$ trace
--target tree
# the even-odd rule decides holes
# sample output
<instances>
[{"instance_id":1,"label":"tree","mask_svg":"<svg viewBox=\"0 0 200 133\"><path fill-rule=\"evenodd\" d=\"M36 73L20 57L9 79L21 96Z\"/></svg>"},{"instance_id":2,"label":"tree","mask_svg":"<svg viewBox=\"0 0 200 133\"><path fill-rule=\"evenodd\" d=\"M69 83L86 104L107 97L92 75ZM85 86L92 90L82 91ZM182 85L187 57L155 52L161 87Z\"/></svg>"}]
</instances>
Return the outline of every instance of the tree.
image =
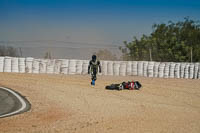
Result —
<instances>
[{"instance_id":1,"label":"tree","mask_svg":"<svg viewBox=\"0 0 200 133\"><path fill-rule=\"evenodd\" d=\"M52 57L51 52L46 52L44 58L47 59L52 59Z\"/></svg>"},{"instance_id":2,"label":"tree","mask_svg":"<svg viewBox=\"0 0 200 133\"><path fill-rule=\"evenodd\" d=\"M149 58L149 50L151 47L150 42L148 42L148 37L144 35L143 35L139 41L136 37L134 37L132 42L130 42L124 41L124 43L125 47L119 47L119 48L122 52L123 55L122 56L123 60L148 60Z\"/></svg>"},{"instance_id":3,"label":"tree","mask_svg":"<svg viewBox=\"0 0 200 133\"><path fill-rule=\"evenodd\" d=\"M182 21L175 23L171 21L168 22L168 24L160 23L162 24L156 24L152 25L153 31L149 36L143 35L139 40L135 37L134 37L132 42L124 42L125 46L125 48L120 48L121 52L122 50L123 55L128 55L127 58L129 60L144 60L165 61L176 61L180 62L187 61L187 62L192 61L190 62L195 61L195 62L200 61L200 28L199 21L190 20L187 16L182 23Z\"/></svg>"},{"instance_id":4,"label":"tree","mask_svg":"<svg viewBox=\"0 0 200 133\"><path fill-rule=\"evenodd\" d=\"M11 46L8 46L0 45L0 56L5 56L18 57L19 55L18 50L15 48Z\"/></svg>"}]
</instances>

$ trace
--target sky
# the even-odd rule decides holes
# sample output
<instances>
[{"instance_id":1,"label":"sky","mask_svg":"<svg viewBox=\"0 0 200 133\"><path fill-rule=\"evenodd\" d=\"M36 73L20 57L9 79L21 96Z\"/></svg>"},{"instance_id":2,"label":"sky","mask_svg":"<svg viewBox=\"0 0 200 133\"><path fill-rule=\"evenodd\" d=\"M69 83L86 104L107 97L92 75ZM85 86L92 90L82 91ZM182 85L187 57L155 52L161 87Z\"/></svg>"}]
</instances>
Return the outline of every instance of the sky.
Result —
<instances>
[{"instance_id":1,"label":"sky","mask_svg":"<svg viewBox=\"0 0 200 133\"><path fill-rule=\"evenodd\" d=\"M143 34L149 35L152 31L152 25L155 23L167 23L170 19L174 22L183 21L183 18L188 16L194 20L200 20L200 0L126 0L0 0L0 41L56 41L71 42L71 44L88 44L96 46L99 45L105 46L106 45L123 45L123 41L131 41L135 35L138 39Z\"/></svg>"}]
</instances>

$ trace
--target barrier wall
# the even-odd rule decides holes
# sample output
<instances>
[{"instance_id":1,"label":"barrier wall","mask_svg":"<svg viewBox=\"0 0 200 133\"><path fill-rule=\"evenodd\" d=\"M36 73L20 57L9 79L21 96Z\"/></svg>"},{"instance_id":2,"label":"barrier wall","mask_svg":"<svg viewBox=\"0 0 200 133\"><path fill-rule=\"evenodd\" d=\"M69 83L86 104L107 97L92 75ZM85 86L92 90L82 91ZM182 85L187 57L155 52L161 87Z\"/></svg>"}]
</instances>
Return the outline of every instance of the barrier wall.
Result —
<instances>
[{"instance_id":1,"label":"barrier wall","mask_svg":"<svg viewBox=\"0 0 200 133\"><path fill-rule=\"evenodd\" d=\"M169 62L137 61L101 61L102 70L102 74L100 75L129 76L142 76L147 77L170 78L175 78L196 79L200 79L200 63L190 63L182 62L184 63L176 62ZM37 73L60 74L69 74L73 75L76 74L80 74L84 75L88 73L88 68L89 60L62 59L35 59L31 57L23 58L11 57L5 56L7 57L0 57L0 72L4 72L27 73Z\"/></svg>"}]
</instances>

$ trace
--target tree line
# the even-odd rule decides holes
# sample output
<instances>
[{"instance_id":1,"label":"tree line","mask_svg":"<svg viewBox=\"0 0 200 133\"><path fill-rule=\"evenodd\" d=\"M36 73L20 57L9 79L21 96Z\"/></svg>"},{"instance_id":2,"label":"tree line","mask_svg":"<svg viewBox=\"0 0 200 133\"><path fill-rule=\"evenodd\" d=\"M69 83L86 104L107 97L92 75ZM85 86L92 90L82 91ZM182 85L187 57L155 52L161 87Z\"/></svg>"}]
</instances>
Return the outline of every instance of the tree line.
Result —
<instances>
[{"instance_id":1,"label":"tree line","mask_svg":"<svg viewBox=\"0 0 200 133\"><path fill-rule=\"evenodd\" d=\"M20 47L18 51L18 48L17 48L10 46L0 45L0 56L6 56L17 57L21 56L21 52L22 54L21 49Z\"/></svg>"},{"instance_id":2,"label":"tree line","mask_svg":"<svg viewBox=\"0 0 200 133\"><path fill-rule=\"evenodd\" d=\"M119 48L123 54L123 60L134 60L138 61L141 60L160 61L164 62L162 61L172 62L170 61L179 62L199 62L200 60L200 25L199 21L196 21L192 20L188 17L186 17L183 21L179 21L175 23L171 21L170 20L167 24L163 23L159 24L155 24L152 26L153 32L149 35L144 35L144 33L140 39L139 39L135 37L134 36L133 41L129 42L125 41L124 42L125 47L119 47Z\"/></svg>"},{"instance_id":3,"label":"tree line","mask_svg":"<svg viewBox=\"0 0 200 133\"><path fill-rule=\"evenodd\" d=\"M119 48L122 53L121 59L118 59L116 55L106 49L100 50L96 53L99 59L106 60L131 60L140 61L144 60L149 61L172 62L200 62L200 22L192 20L188 16L182 21L174 22L170 21L167 23L155 24L152 26L153 32L149 35L145 35L143 34L141 38L133 37L133 40L130 42L124 41L124 46ZM21 48L17 48L9 46L0 45L0 56L22 56L22 52ZM50 53L47 52L45 55L45 58L52 58Z\"/></svg>"}]
</instances>

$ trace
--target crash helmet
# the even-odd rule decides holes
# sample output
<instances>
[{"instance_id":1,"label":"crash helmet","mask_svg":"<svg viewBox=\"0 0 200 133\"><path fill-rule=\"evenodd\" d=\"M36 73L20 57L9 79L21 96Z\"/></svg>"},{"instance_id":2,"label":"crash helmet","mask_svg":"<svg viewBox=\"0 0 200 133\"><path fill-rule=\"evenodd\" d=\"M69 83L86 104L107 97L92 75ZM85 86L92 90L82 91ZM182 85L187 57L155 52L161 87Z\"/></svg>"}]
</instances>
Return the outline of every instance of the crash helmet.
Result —
<instances>
[{"instance_id":1,"label":"crash helmet","mask_svg":"<svg viewBox=\"0 0 200 133\"><path fill-rule=\"evenodd\" d=\"M96 57L97 59L96 55L92 55L92 60L95 61L96 61Z\"/></svg>"}]
</instances>

